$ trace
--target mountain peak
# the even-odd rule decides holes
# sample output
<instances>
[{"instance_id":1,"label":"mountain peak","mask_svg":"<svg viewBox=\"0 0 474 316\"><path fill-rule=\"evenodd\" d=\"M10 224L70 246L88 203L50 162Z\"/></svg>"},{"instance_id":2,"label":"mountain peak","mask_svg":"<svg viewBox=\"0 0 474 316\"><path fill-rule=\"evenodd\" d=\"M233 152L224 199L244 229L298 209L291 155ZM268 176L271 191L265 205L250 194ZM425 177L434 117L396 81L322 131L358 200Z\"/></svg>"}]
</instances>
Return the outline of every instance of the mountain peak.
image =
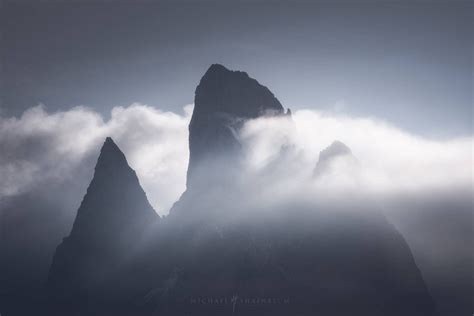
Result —
<instances>
[{"instance_id":1,"label":"mountain peak","mask_svg":"<svg viewBox=\"0 0 474 316\"><path fill-rule=\"evenodd\" d=\"M319 157L314 170L314 175L317 176L326 171L329 170L331 164L334 159L338 159L340 157L353 157L351 149L341 141L335 140L330 145L320 152Z\"/></svg>"},{"instance_id":2,"label":"mountain peak","mask_svg":"<svg viewBox=\"0 0 474 316\"><path fill-rule=\"evenodd\" d=\"M352 153L351 149L346 145L340 141L336 140L331 143L332 144L320 152L319 161L322 162L332 158L333 157L347 155L351 155Z\"/></svg>"},{"instance_id":3,"label":"mountain peak","mask_svg":"<svg viewBox=\"0 0 474 316\"><path fill-rule=\"evenodd\" d=\"M221 64L215 63L216 64L212 64L208 69L205 74L221 73L230 72L232 71L230 70Z\"/></svg>"},{"instance_id":4,"label":"mountain peak","mask_svg":"<svg viewBox=\"0 0 474 316\"><path fill-rule=\"evenodd\" d=\"M119 147L116 144L111 137L106 137L106 138L101 148L101 155L105 153L109 153L114 152L118 153L123 154Z\"/></svg>"},{"instance_id":5,"label":"mountain peak","mask_svg":"<svg viewBox=\"0 0 474 316\"><path fill-rule=\"evenodd\" d=\"M50 286L59 290L60 295L73 295L74 291L81 289L89 291L95 287L98 276L103 276L115 270L130 250L139 247L143 239L159 218L148 201L145 193L139 183L136 173L128 164L125 156L111 138L107 137L101 149L92 180L78 210L70 235L63 240L56 250L50 272L49 281ZM64 287L72 292L63 293Z\"/></svg>"},{"instance_id":6,"label":"mountain peak","mask_svg":"<svg viewBox=\"0 0 474 316\"><path fill-rule=\"evenodd\" d=\"M230 70L220 64L212 64L201 79L195 93L195 107L193 115L193 120L198 115L202 114L206 116L217 113L223 113L232 115L236 117L249 118L255 118L270 112L281 114L284 110L282 105L269 89L261 84L256 80L250 77L246 72Z\"/></svg>"},{"instance_id":7,"label":"mountain peak","mask_svg":"<svg viewBox=\"0 0 474 316\"><path fill-rule=\"evenodd\" d=\"M109 144L114 145L116 146L115 142L113 140L109 135L108 137L106 137L104 144L104 145Z\"/></svg>"},{"instance_id":8,"label":"mountain peak","mask_svg":"<svg viewBox=\"0 0 474 316\"><path fill-rule=\"evenodd\" d=\"M125 169L130 168L124 154L121 150L116 144L111 137L107 137L104 142L101 148L99 156L95 169L96 173L100 170L105 169L110 170L112 173L114 169Z\"/></svg>"},{"instance_id":9,"label":"mountain peak","mask_svg":"<svg viewBox=\"0 0 474 316\"><path fill-rule=\"evenodd\" d=\"M195 93L194 109L189 128L189 139L190 157L188 169L188 184L190 174L194 172L197 166L205 162L208 166L224 155L228 157L238 157L240 146L238 138L238 132L246 120L266 115L284 115L284 108L271 91L244 72L230 70L220 64L212 64L201 79ZM199 176L205 178L209 177L208 172L204 171Z\"/></svg>"},{"instance_id":10,"label":"mountain peak","mask_svg":"<svg viewBox=\"0 0 474 316\"><path fill-rule=\"evenodd\" d=\"M158 217L149 203L144 192L139 183L136 173L129 165L124 154L111 138L107 137L101 149L95 168L94 176L85 195L78 212L71 235L84 234L86 230L88 234L101 234L105 231L102 227L114 228L115 223L117 231L112 233L116 233L126 227L126 222L145 217L151 219ZM124 218L120 220L120 216L125 216L129 219Z\"/></svg>"}]
</instances>

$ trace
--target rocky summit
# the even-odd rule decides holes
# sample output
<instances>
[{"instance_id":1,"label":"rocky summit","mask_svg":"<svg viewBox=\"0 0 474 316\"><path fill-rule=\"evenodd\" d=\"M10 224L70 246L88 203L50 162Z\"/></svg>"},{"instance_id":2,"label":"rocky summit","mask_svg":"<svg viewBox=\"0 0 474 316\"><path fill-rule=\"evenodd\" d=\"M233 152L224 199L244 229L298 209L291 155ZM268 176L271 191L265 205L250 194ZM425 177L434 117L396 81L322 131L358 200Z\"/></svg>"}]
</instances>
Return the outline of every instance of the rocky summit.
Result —
<instances>
[{"instance_id":1,"label":"rocky summit","mask_svg":"<svg viewBox=\"0 0 474 316\"><path fill-rule=\"evenodd\" d=\"M107 139L101 151L93 179L81 204L71 233L58 247L52 264L48 285L52 299L47 305L59 315L235 315L416 316L435 316L434 305L407 244L404 239L379 210L349 203L347 209L334 211L328 205L295 201L290 205L280 205L278 210L244 209L241 202L259 198L259 192L233 190L224 174L230 169L240 172L234 157L239 154L239 143L235 135L244 120L265 115L283 115L283 107L270 91L243 72L231 71L220 65L212 65L203 77L196 90L195 108L189 128L190 155L187 191L175 207L181 211L159 220L149 204L134 172L128 165L123 154L111 139ZM341 143L335 143L320 155L321 162L339 155L350 155L350 150Z\"/></svg>"},{"instance_id":2,"label":"rocky summit","mask_svg":"<svg viewBox=\"0 0 474 316\"><path fill-rule=\"evenodd\" d=\"M119 279L123 287L128 287L127 292L134 286L137 280L131 280L127 283L123 268L124 264L143 241L149 231L160 219L148 201L135 173L128 164L125 156L111 138L107 138L102 147L95 169L94 175L80 206L70 234L56 249L49 275L48 285L54 296L67 301L87 294L92 296L100 294L105 298L109 296L113 297L121 289L112 287Z\"/></svg>"},{"instance_id":3,"label":"rocky summit","mask_svg":"<svg viewBox=\"0 0 474 316\"><path fill-rule=\"evenodd\" d=\"M236 136L242 124L246 120L266 115L282 115L284 110L282 105L270 90L244 72L238 71L232 71L219 64L213 64L205 73L196 89L194 104L194 110L189 127L189 145L190 155L187 180L189 188L192 184L193 178L207 177L198 171L204 163L206 168L224 155L228 157L238 156L239 142Z\"/></svg>"},{"instance_id":4,"label":"rocky summit","mask_svg":"<svg viewBox=\"0 0 474 316\"><path fill-rule=\"evenodd\" d=\"M329 169L332 162L337 159L345 157L351 158L355 160L351 150L347 145L340 141L337 140L333 142L329 146L320 152L318 160L314 170L314 176L318 176L325 172Z\"/></svg>"}]
</instances>

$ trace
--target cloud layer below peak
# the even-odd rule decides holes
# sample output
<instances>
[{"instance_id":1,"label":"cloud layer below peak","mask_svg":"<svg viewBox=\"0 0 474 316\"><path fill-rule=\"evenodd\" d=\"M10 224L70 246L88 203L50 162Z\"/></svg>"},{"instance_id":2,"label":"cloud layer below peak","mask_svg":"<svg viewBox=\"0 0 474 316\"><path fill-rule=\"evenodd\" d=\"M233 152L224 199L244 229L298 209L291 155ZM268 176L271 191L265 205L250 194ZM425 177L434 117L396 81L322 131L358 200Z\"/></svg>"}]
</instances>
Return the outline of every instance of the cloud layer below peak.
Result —
<instances>
[{"instance_id":1,"label":"cloud layer below peak","mask_svg":"<svg viewBox=\"0 0 474 316\"><path fill-rule=\"evenodd\" d=\"M357 188L365 194L396 195L406 192L412 193L459 188L472 190L473 169L472 150L474 142L472 137L443 141L429 140L402 130L375 118L355 118L338 114L331 114L310 110L298 110L293 113L292 121L285 118L261 118L248 122L241 131L240 136L245 152L246 171L257 174L280 158L280 163L284 163L286 172L273 174L271 183L280 182L291 187L291 181L309 180L317 185L329 188ZM97 112L86 107L76 107L66 111L50 113L42 106L31 107L18 118L0 117L0 176L3 180L0 184L0 198L22 194L48 184L74 179L76 170L87 168L91 172L100 147L106 136L111 136L125 153L131 167L135 169L151 203L160 214L165 214L185 189L185 178L189 154L188 147L188 126L192 112L193 105L185 106L183 113L164 112L146 105L134 104L127 107L116 107L112 110L110 119L106 120ZM341 160L336 160L326 176L314 182L312 178L319 152L331 144L335 139L341 141L350 147L357 162L356 167ZM281 160L281 153L289 147L292 151ZM85 192L77 192L78 201Z\"/></svg>"}]
</instances>

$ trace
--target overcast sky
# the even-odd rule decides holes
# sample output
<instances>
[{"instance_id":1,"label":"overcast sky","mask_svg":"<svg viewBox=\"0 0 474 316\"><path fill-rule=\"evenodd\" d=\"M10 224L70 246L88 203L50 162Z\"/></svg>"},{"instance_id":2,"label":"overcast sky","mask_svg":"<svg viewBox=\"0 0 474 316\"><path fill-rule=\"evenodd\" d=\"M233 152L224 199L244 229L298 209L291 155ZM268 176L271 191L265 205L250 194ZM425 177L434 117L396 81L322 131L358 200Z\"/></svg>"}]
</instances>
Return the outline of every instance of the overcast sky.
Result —
<instances>
[{"instance_id":1,"label":"overcast sky","mask_svg":"<svg viewBox=\"0 0 474 316\"><path fill-rule=\"evenodd\" d=\"M455 315L453 311L471 309L472 302L473 122L473 1L446 0L298 2L292 1L239 1L224 0L212 2L176 0L171 2L135 0L0 0L0 184L0 218L16 235L10 238L26 245L18 250L27 254L28 263L42 262L44 271L48 270L54 248L68 232L93 173L99 149L106 136L112 136L136 171L151 203L159 214L165 214L185 189L185 178L188 159L188 127L196 85L211 63L221 63L230 69L244 71L270 89L284 106L292 108L296 132L280 122L264 119L248 122L242 136L250 154L249 167L268 161L272 150L280 150L279 140L285 139L300 152L281 168L294 176L273 172L274 179L261 178L290 194L292 186L299 193L303 175L312 174L319 152L337 138L351 148L361 168L343 164L335 169L333 187L346 189L346 184L354 185L356 192L373 197L406 238L443 315ZM33 260L28 256L39 248L45 253L43 258ZM33 270L17 268L20 275Z\"/></svg>"},{"instance_id":2,"label":"overcast sky","mask_svg":"<svg viewBox=\"0 0 474 316\"><path fill-rule=\"evenodd\" d=\"M458 2L454 1L403 1L304 3L270 1L244 2L197 2L175 1L169 4L146 1L57 1L3 1L1 21L1 116L19 115L26 109L43 102L48 111L65 110L77 105L86 105L109 117L112 107L137 102L177 112L185 105L193 102L194 90L200 78L211 63L221 63L232 69L244 70L272 90L285 107L336 111L358 116L374 116L388 121L404 129L433 138L445 138L472 135L473 1Z\"/></svg>"}]
</instances>

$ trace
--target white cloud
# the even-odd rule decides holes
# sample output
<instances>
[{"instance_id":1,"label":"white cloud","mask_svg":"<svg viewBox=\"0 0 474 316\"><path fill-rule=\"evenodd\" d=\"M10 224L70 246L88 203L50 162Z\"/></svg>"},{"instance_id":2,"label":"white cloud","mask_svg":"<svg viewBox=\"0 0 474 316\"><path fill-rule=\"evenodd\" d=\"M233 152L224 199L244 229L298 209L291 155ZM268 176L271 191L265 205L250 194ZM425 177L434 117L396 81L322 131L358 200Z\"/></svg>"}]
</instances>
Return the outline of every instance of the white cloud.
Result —
<instances>
[{"instance_id":1,"label":"white cloud","mask_svg":"<svg viewBox=\"0 0 474 316\"><path fill-rule=\"evenodd\" d=\"M359 193L383 196L459 187L472 189L472 156L473 138L469 137L444 141L429 140L399 129L375 118L354 118L337 114L331 114L310 110L295 111L292 119L264 118L254 120L247 123L240 134L246 153L245 175L258 175L254 180L259 184L267 180L268 196L274 196L275 192L285 192L285 196L304 190L312 196L311 190L332 190L356 188ZM41 106L31 108L18 118L0 118L0 197L24 193L39 185L74 177L78 167L93 169L94 160L105 137L110 135L124 152L131 166L135 169L151 203L160 214L164 214L185 189L185 180L188 157L188 126L192 111L192 105L186 106L182 114L161 111L145 105L135 104L126 107L114 107L110 119L106 121L94 110L84 107L76 107L66 111L49 113ZM354 165L343 160L336 161L330 173L316 181L311 179L319 152L336 140L342 141L351 148L358 163ZM263 169L280 165L269 177L261 176ZM287 148L285 157L279 156L282 144ZM84 192L78 192L77 200L81 199Z\"/></svg>"},{"instance_id":2,"label":"white cloud","mask_svg":"<svg viewBox=\"0 0 474 316\"><path fill-rule=\"evenodd\" d=\"M301 110L293 113L292 120L285 118L261 118L247 122L239 136L243 145L245 157L243 168L239 171L242 178L232 178L229 185L220 186L217 190L198 195L203 208L227 214L231 220L242 215L247 218L248 212L294 212L299 206L312 211L362 210L372 209L383 210L407 239L424 274L428 281L442 288L447 280L462 280L469 287L472 258L472 245L467 241L472 240L473 150L473 137L445 140L431 140L415 135L375 118L353 118L337 112L327 113L310 110ZM107 121L95 111L85 107L78 107L65 111L49 113L41 106L31 108L18 118L0 117L0 198L34 192L33 197L25 203L35 203L37 196L45 197L44 207L37 208L39 212L50 207L50 199L62 199L57 206L69 216L56 212L53 220L62 221L70 225L88 184L101 146L106 136L111 136L124 152L131 167L135 169L150 202L159 214L165 214L184 190L188 157L188 128L193 106L187 106L181 114L161 111L145 105L134 104L127 107L115 107ZM342 157L334 161L322 176L314 177L313 172L320 152L335 140L340 140L350 147L357 160ZM48 226L42 221L38 226L42 237ZM65 228L57 233L58 239L68 232ZM215 165L209 172L222 172ZM45 219L33 213L33 219ZM62 190L59 195L51 190Z\"/></svg>"},{"instance_id":3,"label":"white cloud","mask_svg":"<svg viewBox=\"0 0 474 316\"><path fill-rule=\"evenodd\" d=\"M185 179L189 155L188 144L188 127L192 111L192 105L185 106L183 115L167 112L162 112L151 107L140 105L133 105L127 108L117 107L112 110L112 116L108 124L109 133L124 152L130 165L137 173L141 183L147 194L149 201L160 214L167 213L168 210L185 189Z\"/></svg>"},{"instance_id":4,"label":"white cloud","mask_svg":"<svg viewBox=\"0 0 474 316\"><path fill-rule=\"evenodd\" d=\"M110 119L106 123L98 113L85 107L76 107L66 111L48 113L43 106L37 106L28 110L19 118L0 118L0 148L2 153L0 157L0 198L23 193L34 190L36 186L73 178L77 169L86 163L89 169L93 170L93 159L86 159L93 155L97 156L99 149L106 136L111 136L124 152L131 167L135 169L152 205L161 213L167 210L183 191L188 157L187 139L188 135L187 128L192 110L192 106L185 107L185 112L181 115L169 112L164 112L145 105L134 104L127 107L115 107L112 111ZM81 199L84 192L78 192L77 200Z\"/></svg>"},{"instance_id":5,"label":"white cloud","mask_svg":"<svg viewBox=\"0 0 474 316\"><path fill-rule=\"evenodd\" d=\"M472 173L473 167L472 150L474 142L472 137L468 137L443 141L430 140L399 129L383 121L373 118L354 118L337 114L330 114L309 110L295 111L292 122L284 118L260 118L247 123L242 134L249 156L248 163L254 168L260 168L277 156L278 146L291 144L297 154L291 163L285 159L286 168L294 168L293 176L302 179L307 178L314 169L319 153L335 140L341 141L350 147L357 161L356 165L344 159L338 159L332 169L331 176L319 180L319 185L348 189L348 185L365 194L396 194L457 187L469 188L473 184Z\"/></svg>"}]
</instances>

